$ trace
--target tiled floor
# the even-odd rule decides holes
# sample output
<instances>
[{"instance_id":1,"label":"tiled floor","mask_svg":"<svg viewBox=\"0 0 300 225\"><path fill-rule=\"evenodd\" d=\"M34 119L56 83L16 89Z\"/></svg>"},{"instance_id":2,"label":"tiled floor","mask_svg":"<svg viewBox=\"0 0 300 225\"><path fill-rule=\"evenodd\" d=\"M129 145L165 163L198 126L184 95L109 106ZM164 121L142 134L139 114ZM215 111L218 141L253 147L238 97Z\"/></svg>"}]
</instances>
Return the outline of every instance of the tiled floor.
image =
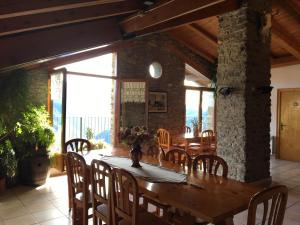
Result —
<instances>
[{"instance_id":1,"label":"tiled floor","mask_svg":"<svg viewBox=\"0 0 300 225\"><path fill-rule=\"evenodd\" d=\"M4 194L0 196L0 225L29 225L33 224L44 225L70 225L71 223L68 212L68 201L66 176L50 178L47 185L34 189L27 187L18 187L11 189ZM289 195L288 204L286 212L284 224L287 225L300 225L300 163L298 163L272 159L271 164L271 171L273 179L276 182L287 185L289 188ZM246 211L235 216L235 225L246 225L247 212Z\"/></svg>"}]
</instances>

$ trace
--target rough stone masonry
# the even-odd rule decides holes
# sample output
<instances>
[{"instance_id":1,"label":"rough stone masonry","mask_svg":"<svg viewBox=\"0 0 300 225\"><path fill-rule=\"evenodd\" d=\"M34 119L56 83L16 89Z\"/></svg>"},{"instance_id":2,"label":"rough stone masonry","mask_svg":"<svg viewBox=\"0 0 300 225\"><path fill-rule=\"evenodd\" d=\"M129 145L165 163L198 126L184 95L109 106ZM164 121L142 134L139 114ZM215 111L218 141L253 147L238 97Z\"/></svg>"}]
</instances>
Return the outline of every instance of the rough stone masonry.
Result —
<instances>
[{"instance_id":1,"label":"rough stone masonry","mask_svg":"<svg viewBox=\"0 0 300 225\"><path fill-rule=\"evenodd\" d=\"M227 96L217 95L217 144L218 154L226 160L229 166L229 177L239 180L249 182L270 178L270 174L269 170L270 164L270 122L271 118L270 105L270 93L261 93L258 88L270 85L270 30L265 25L266 18L271 9L271 5L270 1L262 0L258 1L254 0L246 0L241 3L242 7L235 11L226 14L219 17L220 30L219 39L219 51L217 75L217 84L219 88L224 87L234 87L233 92ZM264 29L264 35L261 34Z\"/></svg>"}]
</instances>

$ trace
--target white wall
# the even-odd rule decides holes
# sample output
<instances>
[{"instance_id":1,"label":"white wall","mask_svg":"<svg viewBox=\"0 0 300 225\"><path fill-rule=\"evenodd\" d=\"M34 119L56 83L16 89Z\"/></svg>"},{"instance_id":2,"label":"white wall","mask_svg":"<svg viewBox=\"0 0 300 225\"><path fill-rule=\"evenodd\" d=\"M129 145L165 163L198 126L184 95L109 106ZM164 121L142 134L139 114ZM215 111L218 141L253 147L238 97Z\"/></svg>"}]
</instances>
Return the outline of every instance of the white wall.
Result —
<instances>
[{"instance_id":1,"label":"white wall","mask_svg":"<svg viewBox=\"0 0 300 225\"><path fill-rule=\"evenodd\" d=\"M276 136L276 127L277 105L277 90L281 88L300 88L300 65L293 65L295 66L291 66L285 67L272 69L271 72L271 86L273 86L274 87L271 94L271 112L272 114L270 127L271 129L271 136Z\"/></svg>"}]
</instances>

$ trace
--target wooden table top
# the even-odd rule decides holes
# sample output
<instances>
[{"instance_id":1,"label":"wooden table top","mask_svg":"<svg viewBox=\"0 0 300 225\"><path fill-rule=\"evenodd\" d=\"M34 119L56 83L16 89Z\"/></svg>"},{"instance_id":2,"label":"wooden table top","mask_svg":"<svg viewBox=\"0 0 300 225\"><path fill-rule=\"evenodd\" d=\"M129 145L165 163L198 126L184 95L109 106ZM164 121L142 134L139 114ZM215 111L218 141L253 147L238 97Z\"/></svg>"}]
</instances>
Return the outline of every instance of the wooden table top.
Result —
<instances>
[{"instance_id":1,"label":"wooden table top","mask_svg":"<svg viewBox=\"0 0 300 225\"><path fill-rule=\"evenodd\" d=\"M263 188L245 183L217 176L203 174L201 171L194 172L187 168L183 168L175 164L144 155L141 161L171 169L177 172L183 172L189 175L187 184L161 183L152 183L137 177L138 184L141 192L156 199L160 202L165 203L190 213L195 216L215 224L219 223L227 218L231 218L236 214L246 209L251 198L254 194ZM118 148L114 148L110 150L102 150L92 151L84 156L89 166L93 158L102 159L99 154L115 156L128 156L130 151Z\"/></svg>"}]
</instances>

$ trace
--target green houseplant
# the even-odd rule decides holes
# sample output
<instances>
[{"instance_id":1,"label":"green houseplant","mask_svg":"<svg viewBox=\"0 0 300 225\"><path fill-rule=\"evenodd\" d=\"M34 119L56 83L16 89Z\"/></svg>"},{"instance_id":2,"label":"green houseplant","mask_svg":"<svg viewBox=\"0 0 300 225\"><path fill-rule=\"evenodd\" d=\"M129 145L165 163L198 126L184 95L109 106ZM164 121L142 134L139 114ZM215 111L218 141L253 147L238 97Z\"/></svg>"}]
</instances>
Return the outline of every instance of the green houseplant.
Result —
<instances>
[{"instance_id":1,"label":"green houseplant","mask_svg":"<svg viewBox=\"0 0 300 225\"><path fill-rule=\"evenodd\" d=\"M19 160L18 166L19 172L19 177L21 182L25 184L34 185L40 185L45 183L48 174L50 163L49 157L48 150L51 144L54 143L54 133L51 128L48 120L49 116L44 106L35 106L29 105L27 109L22 115L20 119L16 125L14 134L12 138L17 159Z\"/></svg>"}]
</instances>

